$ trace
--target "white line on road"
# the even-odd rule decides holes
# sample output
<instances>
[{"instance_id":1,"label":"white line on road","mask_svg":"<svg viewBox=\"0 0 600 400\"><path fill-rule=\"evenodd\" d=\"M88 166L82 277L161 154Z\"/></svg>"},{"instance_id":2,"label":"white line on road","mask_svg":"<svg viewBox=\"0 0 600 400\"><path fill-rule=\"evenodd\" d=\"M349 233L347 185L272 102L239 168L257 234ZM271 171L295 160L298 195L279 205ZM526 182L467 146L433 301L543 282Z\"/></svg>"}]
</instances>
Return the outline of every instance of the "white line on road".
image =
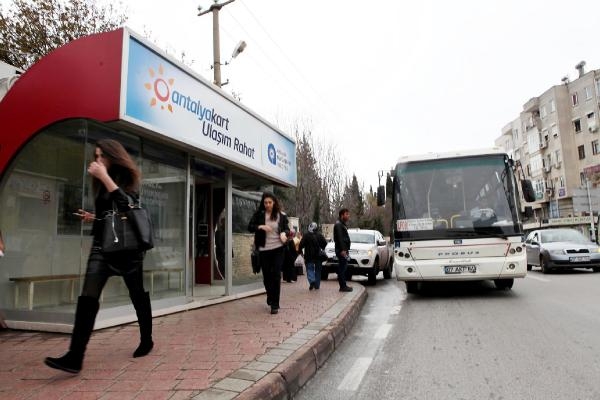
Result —
<instances>
[{"instance_id":1,"label":"white line on road","mask_svg":"<svg viewBox=\"0 0 600 400\"><path fill-rule=\"evenodd\" d=\"M528 274L527 273L526 278L529 278L543 282L549 282L552 280L548 279L539 277L534 275Z\"/></svg>"},{"instance_id":2,"label":"white line on road","mask_svg":"<svg viewBox=\"0 0 600 400\"><path fill-rule=\"evenodd\" d=\"M374 339L385 339L389 333L393 325L389 324L384 324L379 327L374 336Z\"/></svg>"},{"instance_id":3,"label":"white line on road","mask_svg":"<svg viewBox=\"0 0 600 400\"><path fill-rule=\"evenodd\" d=\"M368 357L361 357L356 359L356 360L339 385L337 389L343 391L356 391L360 384L373 359Z\"/></svg>"}]
</instances>

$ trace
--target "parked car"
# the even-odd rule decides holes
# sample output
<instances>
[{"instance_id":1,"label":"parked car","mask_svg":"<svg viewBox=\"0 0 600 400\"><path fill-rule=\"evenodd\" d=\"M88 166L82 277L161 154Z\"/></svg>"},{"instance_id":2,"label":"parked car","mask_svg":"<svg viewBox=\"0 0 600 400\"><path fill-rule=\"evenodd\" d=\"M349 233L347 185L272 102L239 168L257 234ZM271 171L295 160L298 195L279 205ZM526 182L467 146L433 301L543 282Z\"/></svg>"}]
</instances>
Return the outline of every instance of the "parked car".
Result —
<instances>
[{"instance_id":1,"label":"parked car","mask_svg":"<svg viewBox=\"0 0 600 400\"><path fill-rule=\"evenodd\" d=\"M597 244L592 242L577 230L565 228L558 229L548 229L532 231L527 237L525 242L527 257L527 267L529 271L534 266L539 266L544 274L556 269L575 268L591 268L595 272L600 272L600 249Z\"/></svg>"},{"instance_id":2,"label":"parked car","mask_svg":"<svg viewBox=\"0 0 600 400\"><path fill-rule=\"evenodd\" d=\"M346 280L351 280L353 275L362 275L367 276L369 284L375 284L378 273L382 270L385 279L390 279L393 267L393 253L384 237L379 231L354 228L348 230L351 242L351 247L349 253L348 268L346 274ZM322 280L326 280L329 273L333 273L337 272L338 260L335 253L335 246L334 242L329 242L325 249L328 259L323 263L322 274Z\"/></svg>"}]
</instances>

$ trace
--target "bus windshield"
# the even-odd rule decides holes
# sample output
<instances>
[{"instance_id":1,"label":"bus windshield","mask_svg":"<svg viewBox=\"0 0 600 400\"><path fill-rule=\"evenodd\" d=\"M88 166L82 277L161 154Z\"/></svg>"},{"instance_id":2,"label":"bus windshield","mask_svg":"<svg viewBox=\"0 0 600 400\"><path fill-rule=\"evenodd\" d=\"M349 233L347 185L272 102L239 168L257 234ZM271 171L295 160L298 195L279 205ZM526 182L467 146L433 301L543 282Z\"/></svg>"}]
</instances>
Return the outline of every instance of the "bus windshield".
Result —
<instances>
[{"instance_id":1,"label":"bus windshield","mask_svg":"<svg viewBox=\"0 0 600 400\"><path fill-rule=\"evenodd\" d=\"M395 169L393 201L394 231L396 239L425 239L458 238L517 235L521 233L514 177L506 155L499 154L447 159L440 159L399 163Z\"/></svg>"}]
</instances>

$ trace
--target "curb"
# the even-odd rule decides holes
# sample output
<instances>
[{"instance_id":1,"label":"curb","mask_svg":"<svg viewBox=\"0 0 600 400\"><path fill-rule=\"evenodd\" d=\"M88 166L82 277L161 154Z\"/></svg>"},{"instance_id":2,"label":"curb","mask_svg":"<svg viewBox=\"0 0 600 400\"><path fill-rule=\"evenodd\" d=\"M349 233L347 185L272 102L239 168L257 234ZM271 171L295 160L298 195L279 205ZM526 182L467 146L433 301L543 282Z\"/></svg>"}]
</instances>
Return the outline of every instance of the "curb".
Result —
<instances>
[{"instance_id":1,"label":"curb","mask_svg":"<svg viewBox=\"0 0 600 400\"><path fill-rule=\"evenodd\" d=\"M263 377L234 397L237 400L266 399L280 400L292 398L328 359L349 333L358 317L367 298L367 293L363 286L354 285L360 288L349 300L349 293L337 303L342 303L343 307L332 321L325 326L321 328L319 332ZM335 304L330 311L335 312Z\"/></svg>"}]
</instances>

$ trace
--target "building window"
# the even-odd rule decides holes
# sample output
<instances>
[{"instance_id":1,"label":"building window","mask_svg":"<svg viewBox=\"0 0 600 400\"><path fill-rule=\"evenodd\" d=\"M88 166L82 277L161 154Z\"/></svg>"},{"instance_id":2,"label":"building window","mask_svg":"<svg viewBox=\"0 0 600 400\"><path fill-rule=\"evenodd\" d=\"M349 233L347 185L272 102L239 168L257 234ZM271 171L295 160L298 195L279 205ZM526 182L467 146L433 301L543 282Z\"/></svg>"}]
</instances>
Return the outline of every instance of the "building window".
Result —
<instances>
[{"instance_id":1,"label":"building window","mask_svg":"<svg viewBox=\"0 0 600 400\"><path fill-rule=\"evenodd\" d=\"M565 187L564 182L564 176L560 176L559 179L559 187L563 188Z\"/></svg>"},{"instance_id":2,"label":"building window","mask_svg":"<svg viewBox=\"0 0 600 400\"><path fill-rule=\"evenodd\" d=\"M585 158L585 152L584 145L580 145L579 147L578 145L578 155L580 160Z\"/></svg>"},{"instance_id":3,"label":"building window","mask_svg":"<svg viewBox=\"0 0 600 400\"><path fill-rule=\"evenodd\" d=\"M554 99L552 99L549 104L550 104L550 112L553 113L556 111L556 104Z\"/></svg>"},{"instance_id":4,"label":"building window","mask_svg":"<svg viewBox=\"0 0 600 400\"><path fill-rule=\"evenodd\" d=\"M542 106L541 111L540 109L540 114L541 118L545 118L547 115L546 106Z\"/></svg>"},{"instance_id":5,"label":"building window","mask_svg":"<svg viewBox=\"0 0 600 400\"><path fill-rule=\"evenodd\" d=\"M558 128L556 124L553 124L550 128L551 134L552 132L553 137L558 137Z\"/></svg>"},{"instance_id":6,"label":"building window","mask_svg":"<svg viewBox=\"0 0 600 400\"><path fill-rule=\"evenodd\" d=\"M595 140L591 142L592 150L592 154L595 155L599 154L599 141L597 140Z\"/></svg>"},{"instance_id":7,"label":"building window","mask_svg":"<svg viewBox=\"0 0 600 400\"><path fill-rule=\"evenodd\" d=\"M596 90L597 96L600 96L600 80L596 80Z\"/></svg>"},{"instance_id":8,"label":"building window","mask_svg":"<svg viewBox=\"0 0 600 400\"><path fill-rule=\"evenodd\" d=\"M576 92L572 94L572 104L574 107L578 105L578 97L577 92Z\"/></svg>"},{"instance_id":9,"label":"building window","mask_svg":"<svg viewBox=\"0 0 600 400\"><path fill-rule=\"evenodd\" d=\"M556 150L555 153L555 159L557 164L561 162L561 157L560 150Z\"/></svg>"},{"instance_id":10,"label":"building window","mask_svg":"<svg viewBox=\"0 0 600 400\"><path fill-rule=\"evenodd\" d=\"M593 93L592 87L590 86L586 87L585 88L585 92L586 100L588 100L592 99Z\"/></svg>"},{"instance_id":11,"label":"building window","mask_svg":"<svg viewBox=\"0 0 600 400\"><path fill-rule=\"evenodd\" d=\"M573 121L573 124L575 132L577 133L581 132L581 123L580 119L577 119Z\"/></svg>"},{"instance_id":12,"label":"building window","mask_svg":"<svg viewBox=\"0 0 600 400\"><path fill-rule=\"evenodd\" d=\"M582 172L580 172L580 182L581 186L586 186L586 180L587 182L586 175Z\"/></svg>"}]
</instances>

